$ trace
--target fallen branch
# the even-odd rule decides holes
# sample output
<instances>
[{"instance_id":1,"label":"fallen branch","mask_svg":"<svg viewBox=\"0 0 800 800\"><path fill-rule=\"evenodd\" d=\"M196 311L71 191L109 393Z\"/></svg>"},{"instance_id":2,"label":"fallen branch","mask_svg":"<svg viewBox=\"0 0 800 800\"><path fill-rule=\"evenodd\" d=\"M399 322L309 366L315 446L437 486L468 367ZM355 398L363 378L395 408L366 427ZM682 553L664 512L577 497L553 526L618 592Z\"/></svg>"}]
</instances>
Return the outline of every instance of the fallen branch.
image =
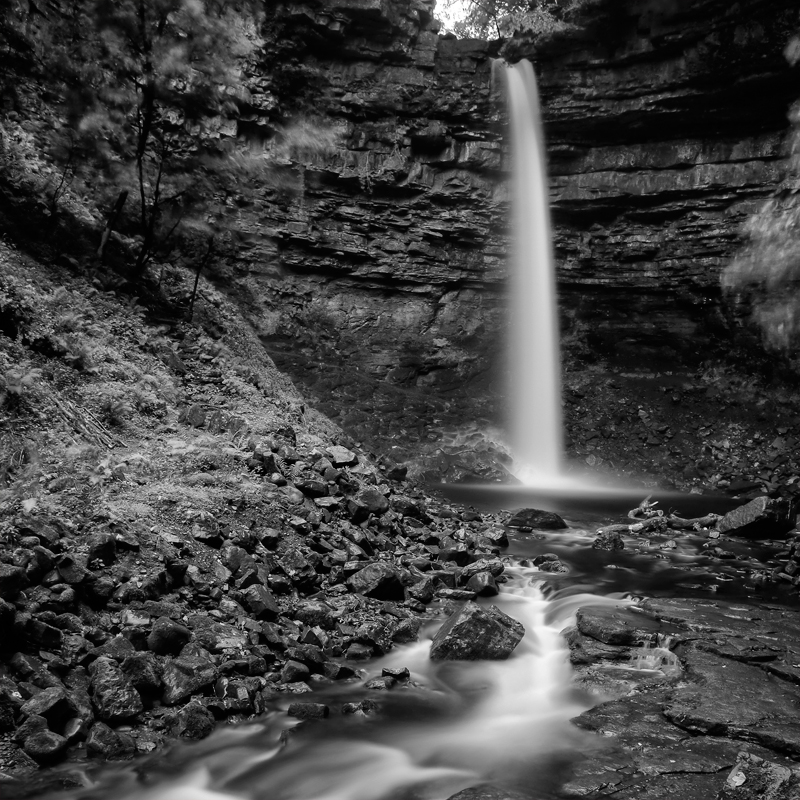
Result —
<instances>
[{"instance_id":1,"label":"fallen branch","mask_svg":"<svg viewBox=\"0 0 800 800\"><path fill-rule=\"evenodd\" d=\"M124 442L112 435L89 410L80 408L68 400L61 400L51 395L52 401L61 417L79 433L89 440L109 448L113 447L115 444L124 446Z\"/></svg>"},{"instance_id":2,"label":"fallen branch","mask_svg":"<svg viewBox=\"0 0 800 800\"><path fill-rule=\"evenodd\" d=\"M721 517L717 514L711 513L702 517L687 519L682 519L672 514L668 519L669 528L680 530L685 530L692 529L696 530L700 528L715 527L718 521Z\"/></svg>"},{"instance_id":3,"label":"fallen branch","mask_svg":"<svg viewBox=\"0 0 800 800\"><path fill-rule=\"evenodd\" d=\"M666 516L655 516L629 524L614 524L599 529L596 533L622 533L635 534L669 530L698 530L702 528L715 527L720 516L716 514L709 514L700 518L685 519L674 515Z\"/></svg>"}]
</instances>

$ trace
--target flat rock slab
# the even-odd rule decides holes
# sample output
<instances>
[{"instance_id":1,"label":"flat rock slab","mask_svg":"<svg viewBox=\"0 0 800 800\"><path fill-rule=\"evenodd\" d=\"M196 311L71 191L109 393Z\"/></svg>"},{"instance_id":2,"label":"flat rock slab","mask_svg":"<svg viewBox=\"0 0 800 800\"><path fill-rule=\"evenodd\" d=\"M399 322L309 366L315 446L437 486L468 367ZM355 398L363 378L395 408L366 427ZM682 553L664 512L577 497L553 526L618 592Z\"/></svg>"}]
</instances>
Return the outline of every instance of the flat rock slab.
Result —
<instances>
[{"instance_id":1,"label":"flat rock slab","mask_svg":"<svg viewBox=\"0 0 800 800\"><path fill-rule=\"evenodd\" d=\"M758 667L725 658L723 663L711 653L694 651L686 654L685 661L689 675L695 682L677 689L670 702L665 705L664 714L672 722L690 732L758 742L767 747L793 755L800 755L800 688L772 676Z\"/></svg>"},{"instance_id":2,"label":"flat rock slab","mask_svg":"<svg viewBox=\"0 0 800 800\"><path fill-rule=\"evenodd\" d=\"M465 789L449 797L448 800L531 800L532 795L512 789L507 789L496 785L485 784Z\"/></svg>"},{"instance_id":3,"label":"flat rock slab","mask_svg":"<svg viewBox=\"0 0 800 800\"><path fill-rule=\"evenodd\" d=\"M724 782L742 752L782 768L797 769L795 759L800 753L800 687L797 682L800 671L800 631L795 610L777 606L683 598L648 600L641 606L673 633L673 647L683 662L682 675L637 683L636 692L601 704L572 720L577 727L595 734L586 759L577 765L571 780L562 788L566 796L639 800L663 800L674 797L683 800L800 800L800 795L741 794L741 788L729 786ZM573 659L589 691L608 689L600 679L619 674L620 658L635 653L628 645L609 645L574 628L567 635ZM606 616L591 620L591 607L584 610L589 625L600 624ZM612 624L619 609L609 608ZM602 632L601 638L617 639Z\"/></svg>"},{"instance_id":4,"label":"flat rock slab","mask_svg":"<svg viewBox=\"0 0 800 800\"><path fill-rule=\"evenodd\" d=\"M503 660L509 657L524 636L525 630L522 624L504 613L495 606L482 607L474 603L467 602L446 620L433 639L430 654L431 660Z\"/></svg>"},{"instance_id":5,"label":"flat rock slab","mask_svg":"<svg viewBox=\"0 0 800 800\"><path fill-rule=\"evenodd\" d=\"M577 765L572 778L562 789L566 797L609 797L631 800L665 800L669 797L684 800L713 800L722 788L726 771L733 767L743 749L763 758L776 759L775 753L756 744L709 736L695 736L670 723L663 715L662 709L669 700L672 690L667 686L660 686L649 692L633 695L599 705L572 720L578 727L598 734L595 747L587 747L588 757Z\"/></svg>"},{"instance_id":6,"label":"flat rock slab","mask_svg":"<svg viewBox=\"0 0 800 800\"><path fill-rule=\"evenodd\" d=\"M620 646L640 645L653 639L656 634L668 632L665 626L653 617L640 612L632 611L626 604L612 607L588 607L579 609L576 616L577 628L584 635L606 644ZM673 626L669 626L669 631L674 630Z\"/></svg>"}]
</instances>

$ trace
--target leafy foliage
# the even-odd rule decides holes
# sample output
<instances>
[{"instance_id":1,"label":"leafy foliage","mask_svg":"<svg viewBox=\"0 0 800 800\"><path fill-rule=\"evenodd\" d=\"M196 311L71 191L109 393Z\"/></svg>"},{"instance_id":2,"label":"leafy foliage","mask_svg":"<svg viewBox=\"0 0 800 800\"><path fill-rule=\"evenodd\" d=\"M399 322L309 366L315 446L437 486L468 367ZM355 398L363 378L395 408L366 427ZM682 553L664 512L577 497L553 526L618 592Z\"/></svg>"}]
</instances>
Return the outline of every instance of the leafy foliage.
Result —
<instances>
[{"instance_id":1,"label":"leafy foliage","mask_svg":"<svg viewBox=\"0 0 800 800\"><path fill-rule=\"evenodd\" d=\"M40 369L30 366L21 366L10 369L0 376L0 405L18 403L21 397L34 386L41 377L42 373Z\"/></svg>"},{"instance_id":2,"label":"leafy foliage","mask_svg":"<svg viewBox=\"0 0 800 800\"><path fill-rule=\"evenodd\" d=\"M445 0L442 6L446 9L452 9L457 6L463 7L465 11L464 17L453 25L453 31L462 38L506 38L518 31L527 31L537 34L549 33L566 28L567 24L563 20L563 14L577 4L577 0L469 0L465 3L458 0Z\"/></svg>"},{"instance_id":3,"label":"leafy foliage","mask_svg":"<svg viewBox=\"0 0 800 800\"><path fill-rule=\"evenodd\" d=\"M190 217L202 217L220 184L237 172L237 162L228 158L235 147L235 123L230 119L241 95L241 64L255 48L255 11L242 4L236 7L222 0L74 0L68 6L64 30L53 40L45 66L63 81L70 127L51 148L55 154L65 149L63 139L68 140L70 160L79 155L103 176L97 186L106 196L98 200L108 206L122 189L130 189L133 211L127 211L120 224L136 235L139 243L135 271L141 275L158 250L167 247L180 228ZM75 171L71 161L65 176Z\"/></svg>"},{"instance_id":4,"label":"leafy foliage","mask_svg":"<svg viewBox=\"0 0 800 800\"><path fill-rule=\"evenodd\" d=\"M736 302L749 307L752 320L760 329L766 346L774 351L792 354L800 342L800 100L792 108L789 115L793 128L793 136L790 174L777 191L745 225L746 244L722 274L721 281L724 292ZM793 37L786 49L786 57L794 66L800 61L800 37Z\"/></svg>"}]
</instances>

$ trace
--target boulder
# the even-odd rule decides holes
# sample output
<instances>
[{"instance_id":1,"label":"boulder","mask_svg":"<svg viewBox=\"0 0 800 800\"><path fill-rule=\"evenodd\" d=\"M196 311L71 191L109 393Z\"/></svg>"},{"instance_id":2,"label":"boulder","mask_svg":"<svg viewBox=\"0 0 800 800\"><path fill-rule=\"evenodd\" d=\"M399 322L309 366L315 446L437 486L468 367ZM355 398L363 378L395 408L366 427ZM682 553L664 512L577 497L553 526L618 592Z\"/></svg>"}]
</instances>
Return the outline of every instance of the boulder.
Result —
<instances>
[{"instance_id":1,"label":"boulder","mask_svg":"<svg viewBox=\"0 0 800 800\"><path fill-rule=\"evenodd\" d=\"M70 554L63 554L56 559L56 567L62 582L71 585L75 585L80 583L87 577L88 572L83 563Z\"/></svg>"},{"instance_id":2,"label":"boulder","mask_svg":"<svg viewBox=\"0 0 800 800\"><path fill-rule=\"evenodd\" d=\"M775 499L763 495L727 513L718 523L718 532L753 538L767 538L783 536L795 528L797 509L794 501L785 498Z\"/></svg>"},{"instance_id":3,"label":"boulder","mask_svg":"<svg viewBox=\"0 0 800 800\"><path fill-rule=\"evenodd\" d=\"M310 670L305 664L290 659L285 664L280 675L282 683L291 683L306 680L310 675Z\"/></svg>"},{"instance_id":4,"label":"boulder","mask_svg":"<svg viewBox=\"0 0 800 800\"><path fill-rule=\"evenodd\" d=\"M121 665L123 671L129 679L136 690L145 695L151 695L159 691L161 687L161 667L155 655L151 652L135 652L124 659Z\"/></svg>"},{"instance_id":5,"label":"boulder","mask_svg":"<svg viewBox=\"0 0 800 800\"><path fill-rule=\"evenodd\" d=\"M191 702L179 711L177 717L177 733L180 737L195 740L203 739L213 732L216 724L213 714L198 702Z\"/></svg>"},{"instance_id":6,"label":"boulder","mask_svg":"<svg viewBox=\"0 0 800 800\"><path fill-rule=\"evenodd\" d=\"M247 632L229 624L215 621L211 618L202 614L189 615L188 622L194 631L194 642L211 653L220 653L227 650L240 650L247 645Z\"/></svg>"},{"instance_id":7,"label":"boulder","mask_svg":"<svg viewBox=\"0 0 800 800\"><path fill-rule=\"evenodd\" d=\"M504 563L498 559L481 559L466 566L462 571L462 577L467 580L479 572L488 571L493 577L497 577L502 574L504 570Z\"/></svg>"},{"instance_id":8,"label":"boulder","mask_svg":"<svg viewBox=\"0 0 800 800\"><path fill-rule=\"evenodd\" d=\"M312 498L322 498L328 496L328 488L326 483L322 481L314 479L302 479L295 482L294 486L306 496Z\"/></svg>"},{"instance_id":9,"label":"boulder","mask_svg":"<svg viewBox=\"0 0 800 800\"><path fill-rule=\"evenodd\" d=\"M381 562L375 562L368 565L348 578L346 582L351 591L380 600L403 600L405 596L405 590L398 571L387 563Z\"/></svg>"},{"instance_id":10,"label":"boulder","mask_svg":"<svg viewBox=\"0 0 800 800\"><path fill-rule=\"evenodd\" d=\"M154 623L151 631L147 638L147 645L150 651L159 655L177 655L191 638L191 631L184 626L174 621L168 617L162 616Z\"/></svg>"},{"instance_id":11,"label":"boulder","mask_svg":"<svg viewBox=\"0 0 800 800\"><path fill-rule=\"evenodd\" d=\"M479 596L485 597L494 596L500 593L495 580L491 572L483 571L475 574L469 579L466 585L467 590Z\"/></svg>"},{"instance_id":12,"label":"boulder","mask_svg":"<svg viewBox=\"0 0 800 800\"><path fill-rule=\"evenodd\" d=\"M92 649L90 655L95 658L108 657L120 662L124 660L129 655L136 651L130 640L120 634L112 638L106 642Z\"/></svg>"},{"instance_id":13,"label":"boulder","mask_svg":"<svg viewBox=\"0 0 800 800\"><path fill-rule=\"evenodd\" d=\"M357 455L343 446L335 445L327 448L327 452L330 454L332 464L336 467L348 466L355 465L358 461Z\"/></svg>"},{"instance_id":14,"label":"boulder","mask_svg":"<svg viewBox=\"0 0 800 800\"><path fill-rule=\"evenodd\" d=\"M112 534L105 532L98 532L90 536L88 540L88 562L99 561L107 565L113 563L116 557L116 539Z\"/></svg>"},{"instance_id":15,"label":"boulder","mask_svg":"<svg viewBox=\"0 0 800 800\"><path fill-rule=\"evenodd\" d=\"M333 630L336 626L337 619L333 609L327 604L320 600L307 600L298 604L295 608L293 614L294 618L312 627L317 626L325 630Z\"/></svg>"},{"instance_id":16,"label":"boulder","mask_svg":"<svg viewBox=\"0 0 800 800\"><path fill-rule=\"evenodd\" d=\"M416 617L410 617L400 621L391 634L392 641L398 644L410 643L417 640L422 621Z\"/></svg>"},{"instance_id":17,"label":"boulder","mask_svg":"<svg viewBox=\"0 0 800 800\"><path fill-rule=\"evenodd\" d=\"M143 711L142 699L118 664L111 657L104 656L96 660L90 667L91 680L90 685L93 703L95 707L99 718L107 722L118 722L131 719Z\"/></svg>"},{"instance_id":18,"label":"boulder","mask_svg":"<svg viewBox=\"0 0 800 800\"><path fill-rule=\"evenodd\" d=\"M315 585L317 578L317 574L314 568L304 556L302 552L296 548L290 548L279 561L281 567L288 578L299 589L309 589Z\"/></svg>"},{"instance_id":19,"label":"boulder","mask_svg":"<svg viewBox=\"0 0 800 800\"><path fill-rule=\"evenodd\" d=\"M599 531L594 540L591 546L595 549L610 551L614 551L624 549L624 541L621 535L618 531Z\"/></svg>"},{"instance_id":20,"label":"boulder","mask_svg":"<svg viewBox=\"0 0 800 800\"><path fill-rule=\"evenodd\" d=\"M21 706L20 711L25 717L40 716L47 720L47 725L50 730L57 732L63 732L67 722L78 714L78 708L69 696L66 690L60 687L50 687L33 696Z\"/></svg>"},{"instance_id":21,"label":"boulder","mask_svg":"<svg viewBox=\"0 0 800 800\"><path fill-rule=\"evenodd\" d=\"M386 496L375 487L366 487L357 495L357 499L366 506L370 513L378 515L382 514L389 510L390 504Z\"/></svg>"},{"instance_id":22,"label":"boulder","mask_svg":"<svg viewBox=\"0 0 800 800\"><path fill-rule=\"evenodd\" d=\"M496 529L492 528L482 532L481 535L486 539L494 546L500 548L504 548L509 546L509 540L505 531L501 529Z\"/></svg>"},{"instance_id":23,"label":"boulder","mask_svg":"<svg viewBox=\"0 0 800 800\"><path fill-rule=\"evenodd\" d=\"M25 753L34 759L39 762L47 762L53 760L64 751L68 743L66 738L49 730L45 729L33 733L24 740L22 747Z\"/></svg>"},{"instance_id":24,"label":"boulder","mask_svg":"<svg viewBox=\"0 0 800 800\"><path fill-rule=\"evenodd\" d=\"M102 758L109 759L123 754L125 749L124 744L119 735L105 723L96 721L90 730L86 742L86 748L88 753Z\"/></svg>"},{"instance_id":25,"label":"boulder","mask_svg":"<svg viewBox=\"0 0 800 800\"><path fill-rule=\"evenodd\" d=\"M329 714L329 707L321 703L305 702L297 702L290 704L287 711L288 715L302 720L313 720L327 718Z\"/></svg>"},{"instance_id":26,"label":"boulder","mask_svg":"<svg viewBox=\"0 0 800 800\"><path fill-rule=\"evenodd\" d=\"M511 528L527 528L541 530L552 530L569 528L566 523L558 514L538 509L528 508L517 511L506 524Z\"/></svg>"},{"instance_id":27,"label":"boulder","mask_svg":"<svg viewBox=\"0 0 800 800\"><path fill-rule=\"evenodd\" d=\"M163 670L162 679L164 685L163 702L167 705L174 705L213 683L217 677L217 670L214 664L210 661L197 655L182 655L166 664Z\"/></svg>"},{"instance_id":28,"label":"boulder","mask_svg":"<svg viewBox=\"0 0 800 800\"><path fill-rule=\"evenodd\" d=\"M495 606L482 607L469 601L456 611L442 626L433 639L430 654L431 660L477 660L481 659L502 660L508 658L524 636L525 631L522 624L504 613Z\"/></svg>"},{"instance_id":29,"label":"boulder","mask_svg":"<svg viewBox=\"0 0 800 800\"><path fill-rule=\"evenodd\" d=\"M273 595L267 588L260 584L255 584L246 589L243 593L246 605L256 619L271 621L277 618L280 612L280 609Z\"/></svg>"},{"instance_id":30,"label":"boulder","mask_svg":"<svg viewBox=\"0 0 800 800\"><path fill-rule=\"evenodd\" d=\"M16 597L22 589L26 587L28 583L26 572L23 568L6 564L0 564L0 598L7 599L12 599Z\"/></svg>"}]
</instances>

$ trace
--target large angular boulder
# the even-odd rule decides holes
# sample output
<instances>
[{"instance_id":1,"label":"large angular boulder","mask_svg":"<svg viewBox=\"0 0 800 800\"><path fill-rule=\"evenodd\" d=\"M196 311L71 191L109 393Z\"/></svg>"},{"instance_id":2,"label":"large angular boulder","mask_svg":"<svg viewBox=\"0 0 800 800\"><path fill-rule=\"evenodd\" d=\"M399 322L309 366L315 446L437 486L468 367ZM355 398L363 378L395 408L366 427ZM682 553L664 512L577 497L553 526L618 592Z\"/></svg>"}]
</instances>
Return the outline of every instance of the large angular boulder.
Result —
<instances>
[{"instance_id":1,"label":"large angular boulder","mask_svg":"<svg viewBox=\"0 0 800 800\"><path fill-rule=\"evenodd\" d=\"M38 716L45 718L49 729L61 734L69 720L78 716L78 709L75 703L64 688L53 686L43 690L29 699L21 706L20 711L25 717Z\"/></svg>"},{"instance_id":2,"label":"large angular boulder","mask_svg":"<svg viewBox=\"0 0 800 800\"><path fill-rule=\"evenodd\" d=\"M431 660L503 660L508 658L524 636L525 630L522 624L504 613L495 606L483 607L468 601L442 625L433 640L430 653Z\"/></svg>"},{"instance_id":3,"label":"large angular boulder","mask_svg":"<svg viewBox=\"0 0 800 800\"><path fill-rule=\"evenodd\" d=\"M191 631L186 627L163 615L156 620L147 638L147 645L152 652L161 655L178 655L185 644L191 639Z\"/></svg>"},{"instance_id":4,"label":"large angular boulder","mask_svg":"<svg viewBox=\"0 0 800 800\"><path fill-rule=\"evenodd\" d=\"M246 605L255 618L261 620L275 620L280 613L280 609L273 595L267 588L260 584L256 584L251 586L244 591L244 597Z\"/></svg>"},{"instance_id":5,"label":"large angular boulder","mask_svg":"<svg viewBox=\"0 0 800 800\"><path fill-rule=\"evenodd\" d=\"M173 705L189 697L213 683L217 677L217 669L213 663L199 656L189 655L184 655L170 661L164 668L162 675L162 679L164 687L163 702L167 705Z\"/></svg>"},{"instance_id":6,"label":"large angular boulder","mask_svg":"<svg viewBox=\"0 0 800 800\"><path fill-rule=\"evenodd\" d=\"M141 697L115 660L109 657L103 656L95 661L90 667L92 700L100 719L107 722L119 722L133 718L143 711L144 706Z\"/></svg>"},{"instance_id":7,"label":"large angular boulder","mask_svg":"<svg viewBox=\"0 0 800 800\"><path fill-rule=\"evenodd\" d=\"M355 464L359 461L357 455L343 446L335 445L327 448L327 449L331 456L331 461L334 467L350 466Z\"/></svg>"},{"instance_id":8,"label":"large angular boulder","mask_svg":"<svg viewBox=\"0 0 800 800\"><path fill-rule=\"evenodd\" d=\"M525 528L540 530L551 530L564 529L568 527L565 521L557 514L539 509L528 508L517 511L507 523L507 527L520 529Z\"/></svg>"},{"instance_id":9,"label":"large angular boulder","mask_svg":"<svg viewBox=\"0 0 800 800\"><path fill-rule=\"evenodd\" d=\"M784 535L795 528L797 513L797 507L794 501L785 498L775 499L763 495L727 513L718 523L718 532L754 538L769 538Z\"/></svg>"},{"instance_id":10,"label":"large angular boulder","mask_svg":"<svg viewBox=\"0 0 800 800\"><path fill-rule=\"evenodd\" d=\"M351 576L347 580L347 586L353 591L380 600L402 600L406 597L404 587L397 570L384 562L375 562L368 565Z\"/></svg>"},{"instance_id":11,"label":"large angular boulder","mask_svg":"<svg viewBox=\"0 0 800 800\"><path fill-rule=\"evenodd\" d=\"M475 574L470 578L466 584L466 589L482 597L494 596L499 594L499 589L493 576L490 571L483 571Z\"/></svg>"},{"instance_id":12,"label":"large angular boulder","mask_svg":"<svg viewBox=\"0 0 800 800\"><path fill-rule=\"evenodd\" d=\"M195 614L188 617L188 625L194 629L194 642L201 647L212 653L221 653L227 650L240 650L247 645L247 632L227 623L217 622L212 618L201 614Z\"/></svg>"}]
</instances>

